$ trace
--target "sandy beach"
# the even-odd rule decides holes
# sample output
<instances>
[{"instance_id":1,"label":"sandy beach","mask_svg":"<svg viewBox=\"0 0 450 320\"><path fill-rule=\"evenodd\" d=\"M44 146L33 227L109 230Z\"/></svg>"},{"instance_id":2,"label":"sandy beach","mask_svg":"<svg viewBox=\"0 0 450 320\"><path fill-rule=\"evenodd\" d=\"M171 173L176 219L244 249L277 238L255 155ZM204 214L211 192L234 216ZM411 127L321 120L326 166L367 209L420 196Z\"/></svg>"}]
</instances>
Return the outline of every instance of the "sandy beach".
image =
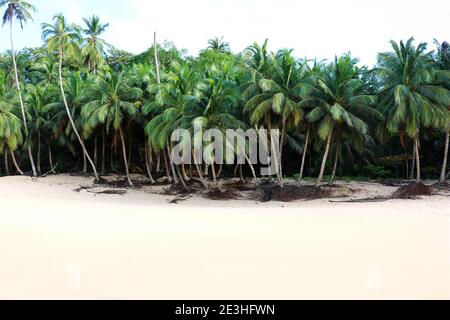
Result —
<instances>
[{"instance_id":1,"label":"sandy beach","mask_svg":"<svg viewBox=\"0 0 450 320\"><path fill-rule=\"evenodd\" d=\"M33 180L25 177L0 177L0 299L354 299L450 299L450 197L442 196L423 197L419 200L395 200L373 203L332 203L328 200L302 201L291 203L244 201L213 201L195 197L177 204L170 204L171 196L151 194L152 190L129 191L124 195L95 195L85 191L73 192L76 188L93 183L87 178L62 175ZM391 194L396 188L370 183L353 183L355 188L375 196Z\"/></svg>"}]
</instances>

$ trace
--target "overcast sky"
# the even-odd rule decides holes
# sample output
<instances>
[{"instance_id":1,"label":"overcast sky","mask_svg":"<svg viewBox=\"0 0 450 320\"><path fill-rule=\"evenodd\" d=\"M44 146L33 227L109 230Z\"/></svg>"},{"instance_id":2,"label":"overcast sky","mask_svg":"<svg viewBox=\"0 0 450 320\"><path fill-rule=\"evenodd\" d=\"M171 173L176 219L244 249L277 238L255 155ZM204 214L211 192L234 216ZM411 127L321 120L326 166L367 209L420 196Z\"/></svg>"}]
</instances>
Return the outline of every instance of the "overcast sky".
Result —
<instances>
[{"instance_id":1,"label":"overcast sky","mask_svg":"<svg viewBox=\"0 0 450 320\"><path fill-rule=\"evenodd\" d=\"M103 37L110 43L120 49L138 53L151 46L153 31L157 31L160 40L171 40L180 48L186 48L190 54L196 55L200 50L206 47L207 40L215 36L224 36L226 41L230 42L232 50L237 53L256 41L261 42L268 37L270 49L293 48L297 56L311 58L330 59L337 55L350 51L365 64L371 65L375 62L377 52L387 50L389 46L388 41L406 39L413 35L417 40L432 43L434 38L450 41L450 0L297 0L125 0L27 0L37 6L39 11L35 15L34 23L27 25L24 31L17 30L16 43L17 48L38 46L42 44L40 33L41 22L49 22L54 14L63 12L70 22L81 23L82 17L98 14L102 20L112 24ZM4 29L0 35L0 51L9 49L9 33Z\"/></svg>"}]
</instances>

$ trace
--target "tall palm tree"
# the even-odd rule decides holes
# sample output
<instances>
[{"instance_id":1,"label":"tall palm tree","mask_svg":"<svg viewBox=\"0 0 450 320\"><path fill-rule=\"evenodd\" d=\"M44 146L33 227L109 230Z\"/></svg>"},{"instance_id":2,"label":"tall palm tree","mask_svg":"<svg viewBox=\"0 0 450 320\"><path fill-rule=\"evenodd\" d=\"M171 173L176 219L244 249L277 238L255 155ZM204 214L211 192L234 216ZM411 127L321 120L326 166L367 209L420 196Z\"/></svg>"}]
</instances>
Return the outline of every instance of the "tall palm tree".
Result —
<instances>
[{"instance_id":1,"label":"tall palm tree","mask_svg":"<svg viewBox=\"0 0 450 320\"><path fill-rule=\"evenodd\" d=\"M399 134L402 139L406 136L412 139L414 143L413 147L416 169L416 182L421 182L420 149L420 133L423 128L442 128L448 120L447 107L450 103L450 95L448 90L440 86L434 84L433 63L432 53L427 53L427 43L420 43L416 48L413 43L414 39L410 38L405 44L402 40L399 44L391 40L392 51L379 54L377 71L383 80L384 89L382 93L380 103L386 119L386 128L390 134Z\"/></svg>"},{"instance_id":2,"label":"tall palm tree","mask_svg":"<svg viewBox=\"0 0 450 320\"><path fill-rule=\"evenodd\" d=\"M68 117L73 130L82 148L84 154L88 160L94 172L95 178L98 182L99 177L94 163L91 158L79 133L73 119L69 108L64 90L64 83L62 73L63 58L67 55L79 53L79 46L81 39L78 26L71 24L67 24L65 17L61 13L53 18L54 24L43 23L42 28L42 37L46 42L49 50L54 51L58 51L59 55L59 81L61 93L66 111Z\"/></svg>"},{"instance_id":3,"label":"tall palm tree","mask_svg":"<svg viewBox=\"0 0 450 320\"><path fill-rule=\"evenodd\" d=\"M100 38L101 34L103 34L109 26L109 23L105 24L101 24L99 16L93 15L92 17L83 19L85 26L82 30L83 33L86 37L83 44L82 53L84 60L88 67L88 70L93 72L95 74L99 68L104 64L106 54L104 49L109 47L109 46L104 39Z\"/></svg>"},{"instance_id":4,"label":"tall palm tree","mask_svg":"<svg viewBox=\"0 0 450 320\"><path fill-rule=\"evenodd\" d=\"M13 62L15 77L16 86L18 93L25 133L25 134L28 139L28 131L27 122L23 100L20 83L15 54L13 32L13 23L15 19L19 22L22 29L27 22L33 20L31 12L36 12L36 8L28 2L23 0L0 0L0 7L6 6L6 9L2 19L2 25L9 23L10 27L10 38ZM34 162L30 143L27 145L28 153L34 177L37 177L37 173Z\"/></svg>"},{"instance_id":5,"label":"tall palm tree","mask_svg":"<svg viewBox=\"0 0 450 320\"><path fill-rule=\"evenodd\" d=\"M87 134L91 133L98 125L105 125L108 133L112 128L119 137L122 145L123 157L127 179L130 186L133 186L130 174L124 135L124 124L126 120L133 120L137 115L139 111L137 102L142 90L138 88L132 87L128 85L127 80L124 74L120 74L105 72L96 77L94 85L87 89L85 93L85 100L89 101L82 107L82 116L85 121L84 129Z\"/></svg>"},{"instance_id":6,"label":"tall palm tree","mask_svg":"<svg viewBox=\"0 0 450 320\"><path fill-rule=\"evenodd\" d=\"M369 132L368 118L375 118L382 119L382 115L372 107L375 101L375 97L366 94L361 90L363 83L359 77L358 70L355 65L357 61L347 55L340 58L336 57L334 63L331 63L324 71L317 83L317 88L311 92L310 97L303 100L300 104L301 107L313 107L312 111L308 114L307 118L310 123L317 123L318 134L322 141L325 141L325 149L319 176L316 182L317 188L322 182L333 139L336 141L336 154L339 154L340 139L344 137L348 139L353 138L365 138ZM336 156L334 169L336 169L338 159Z\"/></svg>"},{"instance_id":7,"label":"tall palm tree","mask_svg":"<svg viewBox=\"0 0 450 320\"><path fill-rule=\"evenodd\" d=\"M450 44L444 41L442 44L436 40L435 40L438 50L437 57L437 66L440 70L438 72L437 80L443 84L441 85L450 90ZM444 124L445 139L444 152L444 158L440 178L440 183L444 183L447 178L447 168L448 156L450 140L450 122L446 123L448 124ZM443 79L439 79L441 74L443 75ZM448 105L448 112L450 112L450 105Z\"/></svg>"}]
</instances>

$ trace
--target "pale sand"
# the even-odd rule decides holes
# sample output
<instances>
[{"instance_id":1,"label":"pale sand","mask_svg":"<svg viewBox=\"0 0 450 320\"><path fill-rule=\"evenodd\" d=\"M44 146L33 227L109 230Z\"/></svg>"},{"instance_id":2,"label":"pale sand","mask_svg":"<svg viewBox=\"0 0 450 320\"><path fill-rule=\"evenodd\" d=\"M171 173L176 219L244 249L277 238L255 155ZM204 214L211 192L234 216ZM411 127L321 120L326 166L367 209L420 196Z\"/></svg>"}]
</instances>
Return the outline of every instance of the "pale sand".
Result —
<instances>
[{"instance_id":1,"label":"pale sand","mask_svg":"<svg viewBox=\"0 0 450 320\"><path fill-rule=\"evenodd\" d=\"M170 197L134 191L124 196L112 195L95 196L84 191L76 194L72 189L90 182L83 177L56 176L33 181L29 178L16 177L0 178L0 298L79 299L303 299L381 299L435 299L450 299L450 243L449 230L450 198L437 196L414 201L399 200L367 204L331 203L326 200L285 204L277 203L258 204L250 201L212 201L196 198L177 204L169 204ZM389 194L395 189L367 183L354 185L369 191L360 196Z\"/></svg>"}]
</instances>

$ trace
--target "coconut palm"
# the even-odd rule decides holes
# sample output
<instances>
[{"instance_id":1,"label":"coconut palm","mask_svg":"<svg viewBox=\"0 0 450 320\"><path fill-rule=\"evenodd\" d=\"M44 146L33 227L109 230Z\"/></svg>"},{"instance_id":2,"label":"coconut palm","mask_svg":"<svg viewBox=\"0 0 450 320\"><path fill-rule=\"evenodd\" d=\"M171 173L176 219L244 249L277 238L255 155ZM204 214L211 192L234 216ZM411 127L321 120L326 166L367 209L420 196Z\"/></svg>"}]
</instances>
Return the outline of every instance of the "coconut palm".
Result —
<instances>
[{"instance_id":1,"label":"coconut palm","mask_svg":"<svg viewBox=\"0 0 450 320\"><path fill-rule=\"evenodd\" d=\"M27 123L26 114L24 106L19 77L15 54L13 32L13 24L14 20L18 21L22 29L27 22L33 20L32 16L32 12L36 12L36 8L28 2L23 0L0 0L0 7L6 6L6 9L2 19L2 25L9 23L10 29L10 38L13 64L14 68L15 80L16 86L18 93L25 133L25 134L28 139L28 130ZM27 145L28 153L34 177L36 177L37 173L34 162L30 144Z\"/></svg>"},{"instance_id":2,"label":"coconut palm","mask_svg":"<svg viewBox=\"0 0 450 320\"><path fill-rule=\"evenodd\" d=\"M307 118L310 123L317 123L317 132L320 139L325 142L325 149L319 176L316 182L316 186L320 186L322 182L331 146L334 138L336 143L336 154L338 154L340 139L345 138L364 139L369 134L369 127L366 118L375 118L382 119L381 114L372 107L375 101L375 97L365 94L362 89L363 83L359 77L358 70L355 65L357 61L347 55L339 58L336 57L334 63L329 64L325 69L317 83L317 87L311 92L309 97L300 102L300 106L305 108L312 107L312 111L308 114ZM336 169L337 158L336 156L334 169Z\"/></svg>"},{"instance_id":3,"label":"coconut palm","mask_svg":"<svg viewBox=\"0 0 450 320\"><path fill-rule=\"evenodd\" d=\"M436 59L437 61L437 68L439 69L437 79L445 88L450 89L450 44L444 41L442 44L436 40L435 40L438 50ZM450 140L450 123L444 124L443 130L445 133L444 158L440 178L440 183L444 183L450 174L447 175L447 165L449 148ZM450 113L450 105L448 105L448 110Z\"/></svg>"},{"instance_id":4,"label":"coconut palm","mask_svg":"<svg viewBox=\"0 0 450 320\"><path fill-rule=\"evenodd\" d=\"M99 67L101 67L104 63L106 54L104 49L109 48L109 46L104 39L100 38L101 34L103 34L109 26L109 24L102 24L99 17L95 15L91 16L93 17L83 19L85 26L82 30L83 33L86 37L83 44L82 53L84 60L88 67L88 70L93 72L95 74Z\"/></svg>"},{"instance_id":5,"label":"coconut palm","mask_svg":"<svg viewBox=\"0 0 450 320\"><path fill-rule=\"evenodd\" d=\"M427 45L421 42L416 48L411 37L406 43L402 41L399 44L391 40L392 51L379 54L377 71L383 80L384 87L381 96L381 106L386 119L386 128L389 133L400 135L401 139L408 137L412 139L414 143L413 151L416 168L416 182L421 182L420 141L420 133L423 128L441 128L448 122L448 115L447 108L450 103L449 90L434 84L433 63L432 54L426 52Z\"/></svg>"},{"instance_id":6,"label":"coconut palm","mask_svg":"<svg viewBox=\"0 0 450 320\"><path fill-rule=\"evenodd\" d=\"M128 81L124 75L111 72L104 72L96 76L92 86L86 89L85 94L85 100L89 101L82 107L82 116L84 120L84 131L88 136L98 125L105 125L108 133L112 129L114 133L118 134L122 144L123 158L128 182L130 186L133 186L130 174L125 141L124 134L126 120L133 120L137 115L139 111L139 106L137 102L141 93L141 89L129 86Z\"/></svg>"},{"instance_id":7,"label":"coconut palm","mask_svg":"<svg viewBox=\"0 0 450 320\"><path fill-rule=\"evenodd\" d=\"M230 48L229 43L224 41L224 37L218 38L219 37L215 37L215 38L208 40L208 49L218 52L223 53L228 53L230 52Z\"/></svg>"},{"instance_id":8,"label":"coconut palm","mask_svg":"<svg viewBox=\"0 0 450 320\"><path fill-rule=\"evenodd\" d=\"M14 106L10 102L11 98L8 98L1 81L2 78L0 74L0 151L4 151L3 152L5 156L5 160L8 158L8 153L10 153L15 166L18 172L23 175L23 173L20 168L17 162L15 157L14 152L23 142L22 129L22 123L20 119L14 112ZM5 161L6 169L8 170L7 162Z\"/></svg>"},{"instance_id":9,"label":"coconut palm","mask_svg":"<svg viewBox=\"0 0 450 320\"><path fill-rule=\"evenodd\" d=\"M67 24L65 17L61 13L53 18L54 24L50 24L44 23L42 26L42 35L47 44L48 49L51 51L58 51L59 55L59 81L61 93L68 118L74 132L82 148L84 154L88 160L94 172L95 178L98 182L99 177L94 163L91 158L79 133L73 119L69 108L64 90L64 83L62 73L63 62L65 55L75 54L79 53L79 46L81 39L78 26L71 24Z\"/></svg>"}]
</instances>

